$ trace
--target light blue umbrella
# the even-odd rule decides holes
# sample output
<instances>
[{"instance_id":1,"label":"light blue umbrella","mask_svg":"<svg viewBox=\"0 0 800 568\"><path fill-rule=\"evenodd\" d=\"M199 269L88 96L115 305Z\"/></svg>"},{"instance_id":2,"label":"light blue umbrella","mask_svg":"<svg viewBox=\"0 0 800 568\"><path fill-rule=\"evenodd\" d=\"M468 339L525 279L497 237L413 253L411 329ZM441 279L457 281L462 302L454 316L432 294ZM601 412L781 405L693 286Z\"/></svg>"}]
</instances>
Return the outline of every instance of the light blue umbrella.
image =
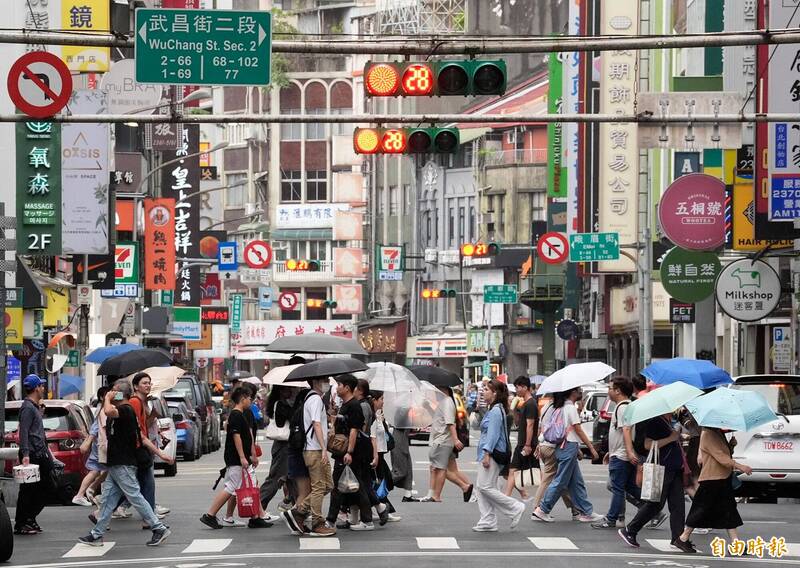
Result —
<instances>
[{"instance_id":1,"label":"light blue umbrella","mask_svg":"<svg viewBox=\"0 0 800 568\"><path fill-rule=\"evenodd\" d=\"M700 389L682 382L677 382L654 389L628 405L624 415L625 421L629 426L658 416L671 413L683 406L688 402L703 394Z\"/></svg>"},{"instance_id":2,"label":"light blue umbrella","mask_svg":"<svg viewBox=\"0 0 800 568\"><path fill-rule=\"evenodd\" d=\"M129 343L115 345L102 347L93 350L86 358L86 362L100 364L108 358L114 356L131 351L142 349L141 345Z\"/></svg>"},{"instance_id":3,"label":"light blue umbrella","mask_svg":"<svg viewBox=\"0 0 800 568\"><path fill-rule=\"evenodd\" d=\"M60 374L58 380L58 396L61 398L75 394L82 394L85 384L85 379L81 377L72 375Z\"/></svg>"},{"instance_id":4,"label":"light blue umbrella","mask_svg":"<svg viewBox=\"0 0 800 568\"><path fill-rule=\"evenodd\" d=\"M726 388L722 388L693 400L685 405L692 414L699 425L709 427L740 431L748 431L761 425L775 421L779 418L771 409L763 395L759 392Z\"/></svg>"},{"instance_id":5,"label":"light blue umbrella","mask_svg":"<svg viewBox=\"0 0 800 568\"><path fill-rule=\"evenodd\" d=\"M679 358L674 358L655 362L641 371L642 375L656 384L665 385L680 381L702 389L707 389L733 383L729 373L708 360L702 360Z\"/></svg>"}]
</instances>

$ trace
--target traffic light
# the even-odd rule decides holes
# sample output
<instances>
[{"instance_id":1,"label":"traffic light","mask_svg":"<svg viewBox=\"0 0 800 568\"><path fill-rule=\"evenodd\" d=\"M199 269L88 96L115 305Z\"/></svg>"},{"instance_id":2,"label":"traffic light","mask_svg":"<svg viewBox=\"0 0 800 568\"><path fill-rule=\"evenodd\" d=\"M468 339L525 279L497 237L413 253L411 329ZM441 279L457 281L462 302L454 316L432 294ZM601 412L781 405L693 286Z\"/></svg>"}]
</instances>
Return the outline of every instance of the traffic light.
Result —
<instances>
[{"instance_id":1,"label":"traffic light","mask_svg":"<svg viewBox=\"0 0 800 568\"><path fill-rule=\"evenodd\" d=\"M285 263L286 269L289 271L302 271L315 272L320 270L320 266L319 261L315 260L287 259Z\"/></svg>"},{"instance_id":2,"label":"traffic light","mask_svg":"<svg viewBox=\"0 0 800 568\"><path fill-rule=\"evenodd\" d=\"M459 129L450 127L444 128L355 128L353 139L354 151L358 154L408 154L431 153L453 153L457 151L460 143Z\"/></svg>"},{"instance_id":3,"label":"traffic light","mask_svg":"<svg viewBox=\"0 0 800 568\"><path fill-rule=\"evenodd\" d=\"M314 308L335 309L338 305L336 301L331 300L315 299L307 299L307 308Z\"/></svg>"},{"instance_id":4,"label":"traffic light","mask_svg":"<svg viewBox=\"0 0 800 568\"><path fill-rule=\"evenodd\" d=\"M430 289L426 288L421 291L421 297L424 299L443 299L455 298L457 294L456 290L452 289Z\"/></svg>"},{"instance_id":5,"label":"traffic light","mask_svg":"<svg viewBox=\"0 0 800 568\"><path fill-rule=\"evenodd\" d=\"M496 243L483 243L479 242L477 243L464 243L461 247L461 253L463 257L481 257L496 256L500 251L500 245Z\"/></svg>"},{"instance_id":6,"label":"traffic light","mask_svg":"<svg viewBox=\"0 0 800 568\"><path fill-rule=\"evenodd\" d=\"M505 93L507 82L507 74L505 60L446 60L430 62L367 62L364 72L366 93L370 96L455 96L478 95L501 95Z\"/></svg>"}]
</instances>

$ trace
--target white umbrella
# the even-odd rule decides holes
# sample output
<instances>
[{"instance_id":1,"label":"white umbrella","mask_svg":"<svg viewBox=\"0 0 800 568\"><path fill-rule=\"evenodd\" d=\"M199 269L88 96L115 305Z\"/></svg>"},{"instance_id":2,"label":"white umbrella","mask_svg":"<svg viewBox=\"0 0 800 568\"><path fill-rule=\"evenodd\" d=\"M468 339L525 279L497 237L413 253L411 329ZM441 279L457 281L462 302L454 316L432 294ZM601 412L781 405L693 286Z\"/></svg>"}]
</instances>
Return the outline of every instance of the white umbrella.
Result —
<instances>
[{"instance_id":1,"label":"white umbrella","mask_svg":"<svg viewBox=\"0 0 800 568\"><path fill-rule=\"evenodd\" d=\"M309 388L309 384L306 382L285 382L286 377L295 369L302 365L285 365L271 369L262 379L263 384L270 385L279 385L298 388Z\"/></svg>"},{"instance_id":2,"label":"white umbrella","mask_svg":"<svg viewBox=\"0 0 800 568\"><path fill-rule=\"evenodd\" d=\"M424 381L420 381L422 389L402 392L384 392L384 415L388 423L395 427L403 429L413 429L429 427L432 423L435 413L444 400L449 398L437 388Z\"/></svg>"},{"instance_id":3,"label":"white umbrella","mask_svg":"<svg viewBox=\"0 0 800 568\"><path fill-rule=\"evenodd\" d=\"M369 368L365 373L365 377L370 385L370 389L385 392L406 392L420 390L422 387L420 380L408 369L396 364L384 362L367 364Z\"/></svg>"},{"instance_id":4,"label":"white umbrella","mask_svg":"<svg viewBox=\"0 0 800 568\"><path fill-rule=\"evenodd\" d=\"M589 362L583 363L571 364L557 371L545 379L537 391L537 395L541 395L567 391L574 388L597 382L615 372L615 369L601 362Z\"/></svg>"},{"instance_id":5,"label":"white umbrella","mask_svg":"<svg viewBox=\"0 0 800 568\"><path fill-rule=\"evenodd\" d=\"M187 373L185 370L174 366L168 367L152 367L144 369L143 372L150 376L151 380L151 394L155 395L172 388L177 384L179 378ZM127 377L132 379L133 375Z\"/></svg>"},{"instance_id":6,"label":"white umbrella","mask_svg":"<svg viewBox=\"0 0 800 568\"><path fill-rule=\"evenodd\" d=\"M243 382L253 384L257 386L261 386L262 384L262 380L254 376L250 376L250 377L241 378L239 382Z\"/></svg>"}]
</instances>

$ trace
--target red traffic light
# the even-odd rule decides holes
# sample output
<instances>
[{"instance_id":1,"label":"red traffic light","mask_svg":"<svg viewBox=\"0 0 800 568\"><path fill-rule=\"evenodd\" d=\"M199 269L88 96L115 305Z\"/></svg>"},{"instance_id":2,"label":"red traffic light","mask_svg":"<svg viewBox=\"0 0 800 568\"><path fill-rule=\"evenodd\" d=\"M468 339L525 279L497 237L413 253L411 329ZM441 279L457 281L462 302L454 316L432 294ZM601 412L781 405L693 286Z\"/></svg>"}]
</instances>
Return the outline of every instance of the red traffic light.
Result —
<instances>
[{"instance_id":1,"label":"red traffic light","mask_svg":"<svg viewBox=\"0 0 800 568\"><path fill-rule=\"evenodd\" d=\"M365 75L365 87L369 95L376 96L391 96L396 94L400 85L400 79L399 72L396 66L388 63L378 63L367 68Z\"/></svg>"},{"instance_id":2,"label":"red traffic light","mask_svg":"<svg viewBox=\"0 0 800 568\"><path fill-rule=\"evenodd\" d=\"M429 95L433 92L434 82L434 75L430 66L426 64L411 64L404 70L402 81L402 90L404 94L411 95Z\"/></svg>"},{"instance_id":3,"label":"red traffic light","mask_svg":"<svg viewBox=\"0 0 800 568\"><path fill-rule=\"evenodd\" d=\"M384 132L381 142L381 147L384 154L402 154L405 152L407 145L407 139L405 130L401 129L389 129Z\"/></svg>"}]
</instances>

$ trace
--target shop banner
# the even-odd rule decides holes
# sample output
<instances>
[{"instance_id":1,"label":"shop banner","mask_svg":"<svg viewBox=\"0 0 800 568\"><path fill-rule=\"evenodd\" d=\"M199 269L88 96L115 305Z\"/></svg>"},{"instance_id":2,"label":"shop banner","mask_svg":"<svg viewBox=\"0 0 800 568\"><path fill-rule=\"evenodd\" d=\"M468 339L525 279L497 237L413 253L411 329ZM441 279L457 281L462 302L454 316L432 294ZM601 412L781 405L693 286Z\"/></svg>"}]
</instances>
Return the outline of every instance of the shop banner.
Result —
<instances>
[{"instance_id":1,"label":"shop banner","mask_svg":"<svg viewBox=\"0 0 800 568\"><path fill-rule=\"evenodd\" d=\"M176 276L175 272L176 258L174 243L175 239L175 199L148 199L144 201L145 219L145 233L144 238L145 260L145 290L174 290L176 283Z\"/></svg>"},{"instance_id":2,"label":"shop banner","mask_svg":"<svg viewBox=\"0 0 800 568\"><path fill-rule=\"evenodd\" d=\"M333 289L334 301L338 304L333 313L340 314L353 314L357 315L363 313L363 289L361 284L345 284L341 285L334 285Z\"/></svg>"},{"instance_id":3,"label":"shop banner","mask_svg":"<svg viewBox=\"0 0 800 568\"><path fill-rule=\"evenodd\" d=\"M61 30L70 33L104 33L111 29L110 24L110 5L108 0L62 0L61 17ZM72 72L109 72L110 48L106 47L74 46L63 46L62 51L62 58Z\"/></svg>"},{"instance_id":4,"label":"shop banner","mask_svg":"<svg viewBox=\"0 0 800 568\"><path fill-rule=\"evenodd\" d=\"M566 172L563 167L563 127L561 123L549 123L547 127L548 141L547 186L548 196L560 198L567 197ZM562 61L563 55L559 53L551 53L548 57L549 85L547 105L549 114L560 114L562 110Z\"/></svg>"}]
</instances>

